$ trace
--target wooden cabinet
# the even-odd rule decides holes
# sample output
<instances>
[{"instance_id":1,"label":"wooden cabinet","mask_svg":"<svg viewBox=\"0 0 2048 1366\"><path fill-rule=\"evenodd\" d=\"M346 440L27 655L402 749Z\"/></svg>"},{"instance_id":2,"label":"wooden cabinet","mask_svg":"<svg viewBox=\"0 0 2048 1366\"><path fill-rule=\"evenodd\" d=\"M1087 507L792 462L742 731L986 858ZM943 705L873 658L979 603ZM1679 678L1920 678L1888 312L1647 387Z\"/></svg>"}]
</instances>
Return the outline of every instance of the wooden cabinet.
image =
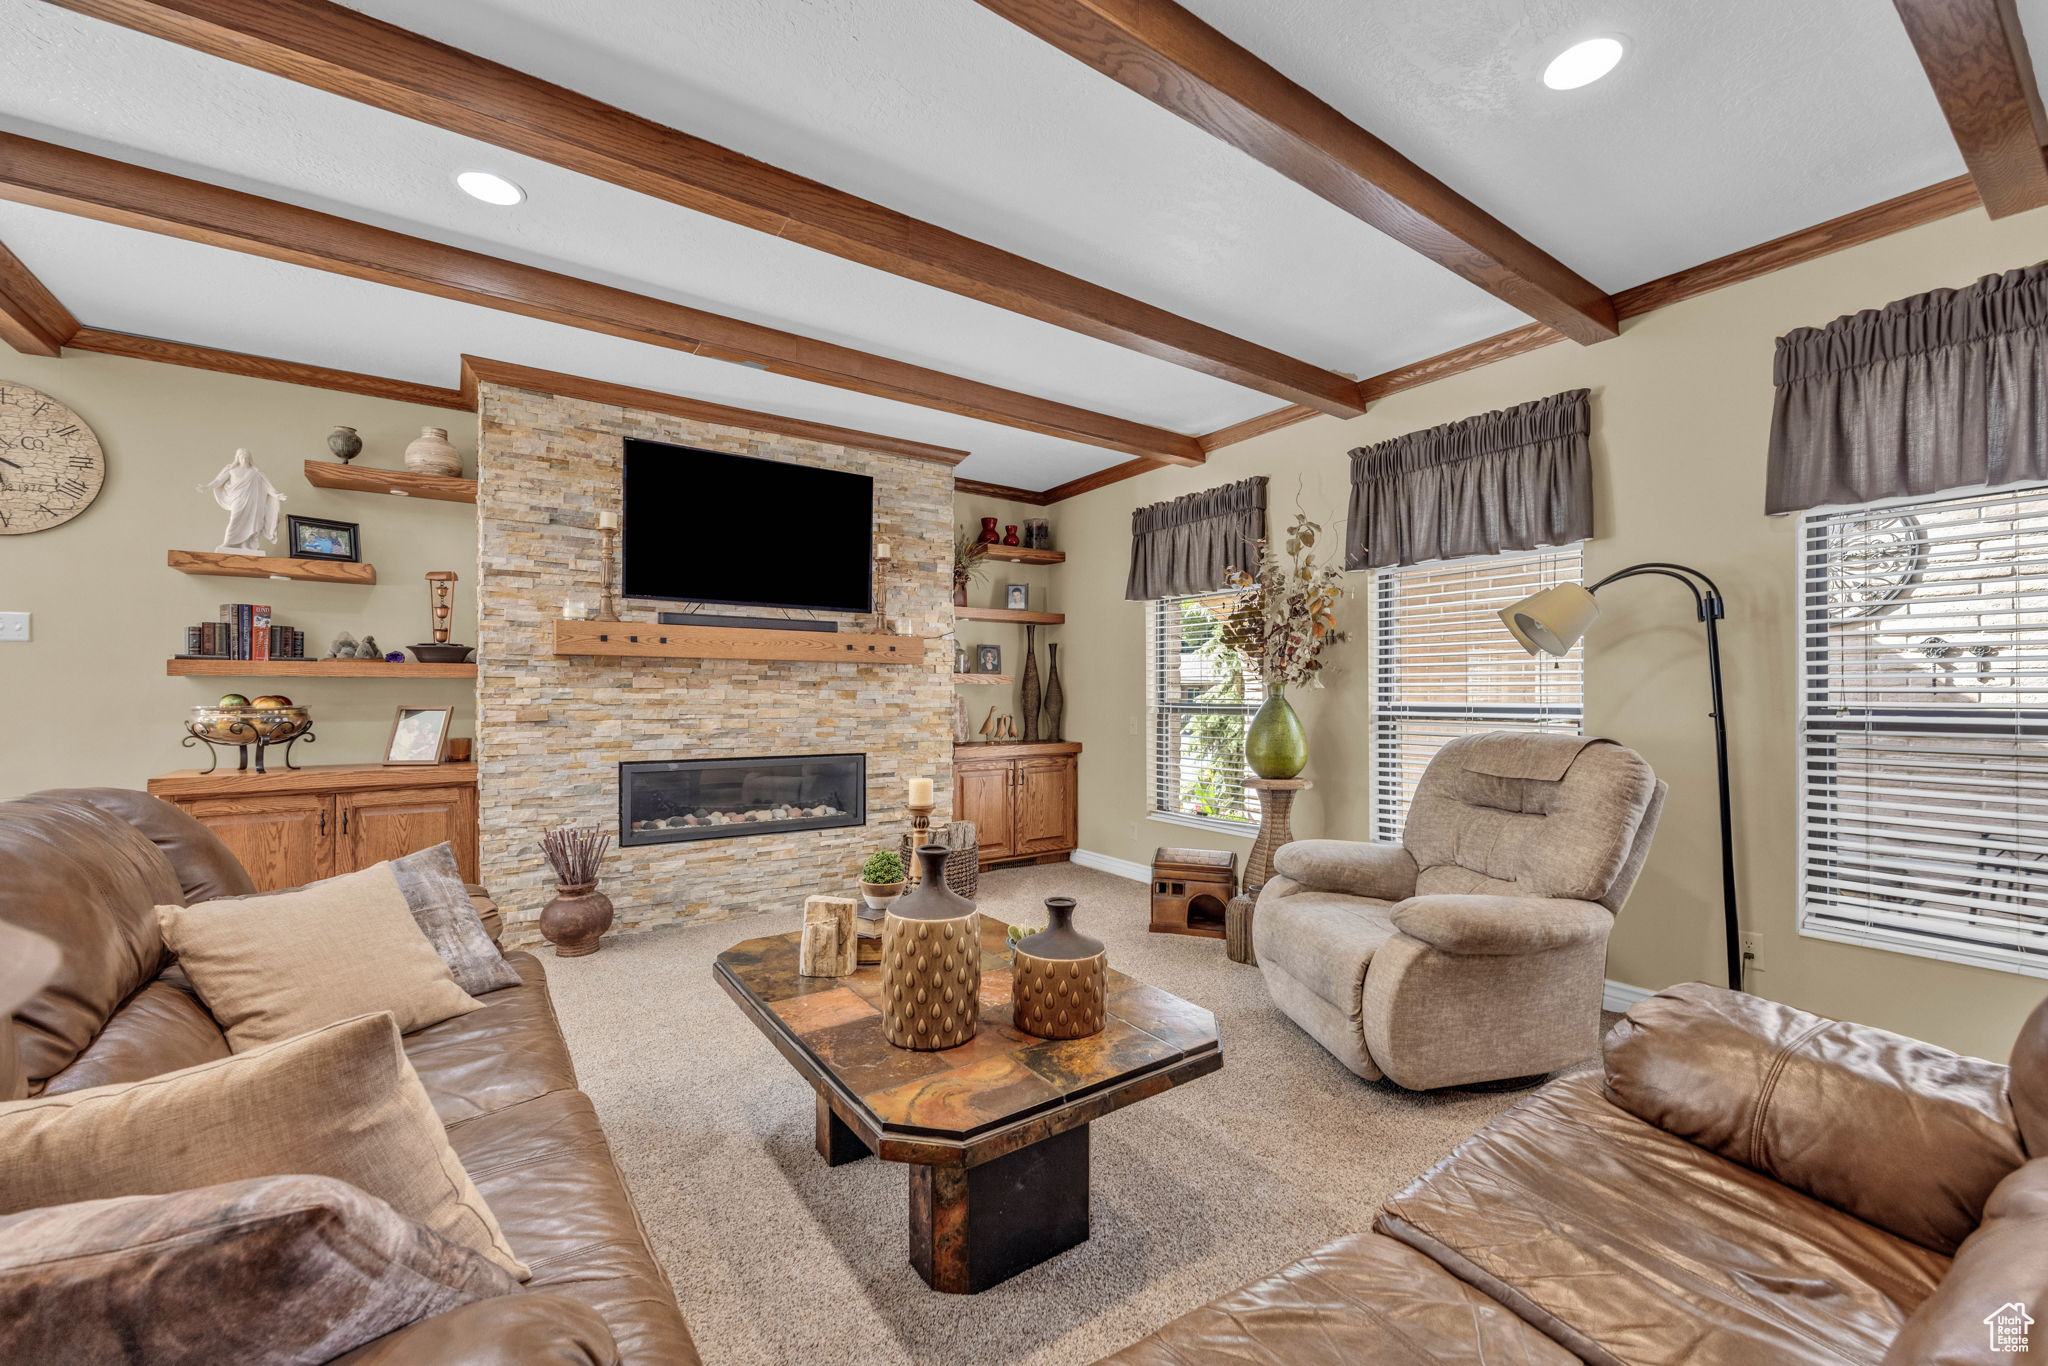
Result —
<instances>
[{"instance_id":1,"label":"wooden cabinet","mask_svg":"<svg viewBox=\"0 0 2048 1366\"><path fill-rule=\"evenodd\" d=\"M452 844L463 878L478 880L478 827L475 765L465 763L413 768L372 765L313 766L267 773L186 770L149 780L147 790L183 808L212 829L240 859L260 890L276 890L355 870L447 841Z\"/></svg>"},{"instance_id":2,"label":"wooden cabinet","mask_svg":"<svg viewBox=\"0 0 2048 1366\"><path fill-rule=\"evenodd\" d=\"M1077 785L1078 742L1023 744L963 745L955 748L954 779L955 818L976 823L982 866L1022 860L1047 861L1066 857L1077 845L1078 792Z\"/></svg>"}]
</instances>

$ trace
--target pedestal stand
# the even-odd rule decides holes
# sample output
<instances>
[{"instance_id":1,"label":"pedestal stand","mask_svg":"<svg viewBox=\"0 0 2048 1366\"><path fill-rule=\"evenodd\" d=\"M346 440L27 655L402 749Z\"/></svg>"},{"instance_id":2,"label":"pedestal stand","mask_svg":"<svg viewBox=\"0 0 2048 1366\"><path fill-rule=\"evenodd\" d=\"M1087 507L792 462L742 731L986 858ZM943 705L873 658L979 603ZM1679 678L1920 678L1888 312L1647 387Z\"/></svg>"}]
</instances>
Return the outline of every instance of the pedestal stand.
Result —
<instances>
[{"instance_id":1,"label":"pedestal stand","mask_svg":"<svg viewBox=\"0 0 2048 1366\"><path fill-rule=\"evenodd\" d=\"M1261 817L1260 829L1247 862L1240 895L1226 906L1226 954L1232 961L1254 965L1257 961L1252 944L1252 931L1257 895L1272 875L1272 854L1291 841L1290 810L1295 795L1314 786L1306 779L1249 779L1245 780L1244 787L1258 794Z\"/></svg>"}]
</instances>

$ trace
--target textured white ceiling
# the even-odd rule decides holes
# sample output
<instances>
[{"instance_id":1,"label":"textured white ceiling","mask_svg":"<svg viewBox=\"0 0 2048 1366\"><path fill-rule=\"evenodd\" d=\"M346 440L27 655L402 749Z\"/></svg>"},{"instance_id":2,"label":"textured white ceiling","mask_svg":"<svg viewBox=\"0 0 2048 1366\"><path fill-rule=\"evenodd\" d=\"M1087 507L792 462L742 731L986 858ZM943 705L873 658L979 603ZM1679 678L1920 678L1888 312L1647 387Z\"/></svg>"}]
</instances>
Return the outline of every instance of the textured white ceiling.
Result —
<instances>
[{"instance_id":1,"label":"textured white ceiling","mask_svg":"<svg viewBox=\"0 0 2048 1366\"><path fill-rule=\"evenodd\" d=\"M1333 369L1366 376L1521 324L1521 315L968 0L360 0L356 8ZM1958 173L1960 162L1893 11L1871 0L1378 0L1184 0L1193 9L1607 289L1624 288ZM0 127L324 209L1181 431L1203 432L1279 406L1273 398L43 4L0 0ZM0 234L90 324L450 385L458 350L969 448L964 476L1040 488L1119 462L1118 454L512 316L3 204ZM1624 36L1632 50L1614 76L1577 92L1547 91L1537 73L1561 46L1602 32ZM473 166L508 174L531 194L517 209L493 209L458 194L450 177ZM2048 0L2019 0L2038 52L2048 55Z\"/></svg>"}]
</instances>

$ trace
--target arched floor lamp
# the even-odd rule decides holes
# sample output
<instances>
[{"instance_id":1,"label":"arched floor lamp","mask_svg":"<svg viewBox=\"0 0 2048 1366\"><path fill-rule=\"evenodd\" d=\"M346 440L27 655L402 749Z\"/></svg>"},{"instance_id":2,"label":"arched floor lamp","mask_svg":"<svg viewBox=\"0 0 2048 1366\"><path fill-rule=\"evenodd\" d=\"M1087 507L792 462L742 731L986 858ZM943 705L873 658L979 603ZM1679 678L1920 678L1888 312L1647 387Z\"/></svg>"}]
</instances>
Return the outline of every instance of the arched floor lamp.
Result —
<instances>
[{"instance_id":1,"label":"arched floor lamp","mask_svg":"<svg viewBox=\"0 0 2048 1366\"><path fill-rule=\"evenodd\" d=\"M1594 594L1611 583L1648 574L1671 578L1685 585L1694 597L1698 619L1704 624L1717 771L1728 984L1741 990L1743 961L1732 840L1732 823L1723 690L1716 623L1725 616L1725 600L1707 574L1678 564L1647 562L1621 569L1586 587L1570 582L1539 591L1498 613L1507 630L1532 656L1540 653L1562 658L1578 642L1599 613Z\"/></svg>"}]
</instances>

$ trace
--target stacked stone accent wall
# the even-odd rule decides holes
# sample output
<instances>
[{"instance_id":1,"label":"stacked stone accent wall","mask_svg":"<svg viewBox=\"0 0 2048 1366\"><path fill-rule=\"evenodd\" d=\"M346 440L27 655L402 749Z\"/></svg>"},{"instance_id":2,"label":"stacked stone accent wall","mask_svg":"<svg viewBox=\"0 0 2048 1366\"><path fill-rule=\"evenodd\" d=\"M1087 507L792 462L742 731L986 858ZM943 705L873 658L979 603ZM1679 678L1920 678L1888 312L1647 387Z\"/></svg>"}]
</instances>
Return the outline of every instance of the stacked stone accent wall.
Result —
<instances>
[{"instance_id":1,"label":"stacked stone accent wall","mask_svg":"<svg viewBox=\"0 0 2048 1366\"><path fill-rule=\"evenodd\" d=\"M483 877L505 912L507 944L538 943L537 917L554 888L536 840L545 827L571 823L617 831L619 762L859 752L867 755L867 825L618 849L608 858L603 889L615 903L621 931L801 906L809 893L851 894L866 851L894 843L908 824L905 784L913 776L933 778L941 814L951 806L952 471L945 465L487 383L479 394L478 750ZM923 665L669 659L556 658L551 635L566 598L598 599L601 557L597 512L619 508L623 438L635 437L874 476L877 540L892 546L894 568L884 604L890 629L929 638ZM694 517L738 517L757 523L761 556L803 556L772 506L679 509L673 535L686 550ZM652 625L657 604L626 600L621 617ZM825 613L852 630L878 629L874 617Z\"/></svg>"}]
</instances>

